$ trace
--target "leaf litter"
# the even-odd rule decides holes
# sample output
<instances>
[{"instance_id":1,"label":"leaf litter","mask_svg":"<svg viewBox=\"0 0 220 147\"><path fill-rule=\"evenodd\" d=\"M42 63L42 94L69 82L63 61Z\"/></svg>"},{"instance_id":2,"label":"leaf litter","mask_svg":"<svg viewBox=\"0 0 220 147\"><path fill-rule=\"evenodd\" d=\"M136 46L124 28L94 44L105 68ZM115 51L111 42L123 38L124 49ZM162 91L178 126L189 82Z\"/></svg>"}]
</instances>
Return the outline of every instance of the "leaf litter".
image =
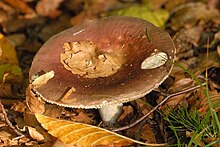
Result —
<instances>
[{"instance_id":1,"label":"leaf litter","mask_svg":"<svg viewBox=\"0 0 220 147\"><path fill-rule=\"evenodd\" d=\"M137 0L131 1L114 0L107 2L103 0L92 1L80 0L73 1L69 0L40 0L34 1L18 0L4 0L0 2L0 23L1 27L0 42L0 99L7 113L7 116L17 131L21 132L24 136L20 138L8 125L1 109L0 114L0 145L4 146L19 145L39 145L50 146L58 144L61 139L56 135L53 136L47 133L55 130L55 125L52 125L50 129L41 127L46 125L35 118L35 114L39 113L38 115L42 121L51 120L49 121L60 122L62 118L69 123L80 122L82 126L89 124L99 130L102 126L101 120L96 110L86 111L78 109L71 109L49 104L39 99L34 99L35 93L24 93L28 83L28 73L33 57L42 44L55 34L76 24L110 15L126 15L140 17L148 20L163 28L171 34L177 49L177 54L176 63L183 66L190 71L201 80L205 80L205 73L208 69L209 87L210 98L214 105L214 110L219 113L220 101L219 93L220 87L219 79L220 47L219 42L220 22L219 3L214 0L207 1L199 0L196 2L188 0L176 0L172 1L164 0L158 0L151 2L147 0L141 1ZM179 95L170 99L155 112L150 115L147 119L136 126L127 130L117 132L123 136L115 134L110 139L121 137L128 143L136 142L124 139L127 136L142 142L148 142L156 145L161 143L170 144L175 142L174 136L168 128L167 124L163 119L163 115L169 114L170 108L175 110L182 106L190 111L194 110L198 110L202 118L210 110L208 100L202 89L198 89L188 93ZM159 96L157 90L142 98L126 104L123 107L123 113L117 121L116 127L127 125L133 122L148 112L165 97ZM160 86L159 91L170 93L185 89L197 84L192 77L179 67L175 66L169 78ZM206 144L216 140L214 136L213 138L203 140L202 144ZM101 130L110 134L109 127ZM125 142L117 144L117 146L123 146ZM70 136L65 138L68 140L75 137ZM191 134L190 130L186 130L185 133ZM86 135L82 134L81 140ZM185 137L191 138L192 134ZM64 140L61 144L66 145ZM111 145L111 141L106 144Z\"/></svg>"}]
</instances>

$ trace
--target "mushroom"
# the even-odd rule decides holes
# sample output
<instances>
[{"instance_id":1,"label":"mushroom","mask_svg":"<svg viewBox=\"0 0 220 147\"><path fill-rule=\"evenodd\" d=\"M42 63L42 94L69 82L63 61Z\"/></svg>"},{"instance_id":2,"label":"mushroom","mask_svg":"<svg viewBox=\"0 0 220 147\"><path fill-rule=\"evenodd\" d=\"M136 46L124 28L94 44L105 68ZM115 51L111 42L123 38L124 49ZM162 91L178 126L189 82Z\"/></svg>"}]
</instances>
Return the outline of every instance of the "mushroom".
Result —
<instances>
[{"instance_id":1,"label":"mushroom","mask_svg":"<svg viewBox=\"0 0 220 147\"><path fill-rule=\"evenodd\" d=\"M172 68L175 54L175 48L171 39L168 33L148 22L139 18L120 16L113 16L80 24L55 35L48 40L40 49L35 56L29 73L30 79L30 90L34 92L38 97L50 103L66 107L77 108L83 108L87 109L98 108L101 116L102 120L108 124L113 124L121 112L122 103L128 102L142 97L158 87L169 75ZM44 82L38 83L43 80Z\"/></svg>"}]
</instances>

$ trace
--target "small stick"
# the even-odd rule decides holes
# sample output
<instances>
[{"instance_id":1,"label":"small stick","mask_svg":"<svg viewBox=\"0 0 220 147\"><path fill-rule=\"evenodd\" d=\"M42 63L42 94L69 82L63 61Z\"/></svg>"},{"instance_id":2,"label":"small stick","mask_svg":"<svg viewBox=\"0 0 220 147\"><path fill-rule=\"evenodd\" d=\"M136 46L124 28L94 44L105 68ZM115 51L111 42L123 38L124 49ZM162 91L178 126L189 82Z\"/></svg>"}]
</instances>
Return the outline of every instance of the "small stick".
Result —
<instances>
[{"instance_id":1,"label":"small stick","mask_svg":"<svg viewBox=\"0 0 220 147\"><path fill-rule=\"evenodd\" d=\"M192 87L188 89L177 92L170 94L162 93L162 95L166 96L161 102L152 109L146 114L144 115L140 118L134 122L130 124L129 125L114 129L112 131L116 132L128 129L135 126L136 125L145 119L157 109L166 102L169 98L185 93L192 91L201 87L202 86L206 85L206 83L202 83L200 87L200 85L198 85L194 87Z\"/></svg>"},{"instance_id":2,"label":"small stick","mask_svg":"<svg viewBox=\"0 0 220 147\"><path fill-rule=\"evenodd\" d=\"M26 135L24 135L15 128L12 124L8 118L7 114L1 101L0 102L0 109L1 109L5 119L6 124L18 135L21 136L18 138L21 138L25 136Z\"/></svg>"}]
</instances>

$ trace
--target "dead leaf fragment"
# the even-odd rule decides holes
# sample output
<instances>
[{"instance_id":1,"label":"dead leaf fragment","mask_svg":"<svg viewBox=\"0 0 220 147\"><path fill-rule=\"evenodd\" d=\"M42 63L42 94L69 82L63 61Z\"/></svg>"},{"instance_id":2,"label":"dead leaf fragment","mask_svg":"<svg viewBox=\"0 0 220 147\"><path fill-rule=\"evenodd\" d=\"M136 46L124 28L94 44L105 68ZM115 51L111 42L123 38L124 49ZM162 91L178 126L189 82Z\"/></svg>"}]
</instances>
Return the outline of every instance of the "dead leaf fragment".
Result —
<instances>
[{"instance_id":1,"label":"dead leaf fragment","mask_svg":"<svg viewBox=\"0 0 220 147\"><path fill-rule=\"evenodd\" d=\"M64 0L42 0L38 2L36 6L36 10L39 15L44 16L48 16L54 18L60 15L61 11L60 11L57 9Z\"/></svg>"},{"instance_id":2,"label":"dead leaf fragment","mask_svg":"<svg viewBox=\"0 0 220 147\"><path fill-rule=\"evenodd\" d=\"M87 124L92 124L93 120L87 115L83 112L78 112L80 113L76 116L74 116L74 121Z\"/></svg>"},{"instance_id":3,"label":"dead leaf fragment","mask_svg":"<svg viewBox=\"0 0 220 147\"><path fill-rule=\"evenodd\" d=\"M37 88L41 86L46 84L50 79L54 77L54 71L53 70L51 71L46 73L40 76L33 80L33 83L32 81L31 86L34 86L32 87Z\"/></svg>"},{"instance_id":4,"label":"dead leaf fragment","mask_svg":"<svg viewBox=\"0 0 220 147\"><path fill-rule=\"evenodd\" d=\"M181 5L174 10L173 15L171 18L171 22L170 27L175 31L181 28L182 27L189 28L194 25L200 20L206 21L219 15L219 14L218 10L214 8L210 9L208 8L206 4L198 2L199 3L195 3L191 2L192 3L188 3Z\"/></svg>"},{"instance_id":5,"label":"dead leaf fragment","mask_svg":"<svg viewBox=\"0 0 220 147\"><path fill-rule=\"evenodd\" d=\"M129 118L133 116L134 110L131 106L123 106L123 112L117 120L119 122L128 122L126 121L127 119L130 120Z\"/></svg>"},{"instance_id":6,"label":"dead leaf fragment","mask_svg":"<svg viewBox=\"0 0 220 147\"><path fill-rule=\"evenodd\" d=\"M21 12L27 14L33 14L34 12L34 10L30 7L28 5L26 2L27 1L21 0L3 0L12 6L17 9Z\"/></svg>"},{"instance_id":7,"label":"dead leaf fragment","mask_svg":"<svg viewBox=\"0 0 220 147\"><path fill-rule=\"evenodd\" d=\"M26 106L25 104L19 101L16 103L15 102L11 108L13 110L18 112L23 113L25 112Z\"/></svg>"},{"instance_id":8,"label":"dead leaf fragment","mask_svg":"<svg viewBox=\"0 0 220 147\"><path fill-rule=\"evenodd\" d=\"M154 134L151 128L148 124L146 124L141 128L140 133L140 138L143 140L147 141L151 143L156 143L156 139Z\"/></svg>"},{"instance_id":9,"label":"dead leaf fragment","mask_svg":"<svg viewBox=\"0 0 220 147\"><path fill-rule=\"evenodd\" d=\"M45 102L40 98L31 90L30 85L26 90L26 100L28 108L32 111L30 112L37 113L43 114L45 111Z\"/></svg>"},{"instance_id":10,"label":"dead leaf fragment","mask_svg":"<svg viewBox=\"0 0 220 147\"><path fill-rule=\"evenodd\" d=\"M35 140L40 141L42 141L44 138L45 137L34 128L29 126L27 126L30 136Z\"/></svg>"},{"instance_id":11,"label":"dead leaf fragment","mask_svg":"<svg viewBox=\"0 0 220 147\"><path fill-rule=\"evenodd\" d=\"M112 146L116 145L121 146L125 146L130 145L135 143L145 145L152 145L156 146L159 144L150 144L137 141L118 134L105 129L94 126L93 126L86 124L63 120L51 118L43 115L37 114L35 114L35 115L37 119L46 130L52 135L56 137L62 141L67 144L70 144L78 146L108 146Z\"/></svg>"}]
</instances>

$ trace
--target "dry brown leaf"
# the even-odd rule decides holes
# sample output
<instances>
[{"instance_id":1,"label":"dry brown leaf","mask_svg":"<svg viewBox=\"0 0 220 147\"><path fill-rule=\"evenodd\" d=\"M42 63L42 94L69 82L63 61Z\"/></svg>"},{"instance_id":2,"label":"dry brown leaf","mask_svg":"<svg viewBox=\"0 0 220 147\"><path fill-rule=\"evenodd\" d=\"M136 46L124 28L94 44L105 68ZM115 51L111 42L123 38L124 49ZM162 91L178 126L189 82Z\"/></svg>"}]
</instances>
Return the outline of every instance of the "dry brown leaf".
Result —
<instances>
[{"instance_id":1,"label":"dry brown leaf","mask_svg":"<svg viewBox=\"0 0 220 147\"><path fill-rule=\"evenodd\" d=\"M152 106L151 108L149 104L148 106L148 103L142 99L139 99L135 100L135 102L140 113L141 112L143 114L147 114L152 108ZM150 118L154 115L153 114L149 116Z\"/></svg>"},{"instance_id":2,"label":"dry brown leaf","mask_svg":"<svg viewBox=\"0 0 220 147\"><path fill-rule=\"evenodd\" d=\"M42 141L44 138L45 137L34 128L29 126L27 126L30 136L35 140L40 141Z\"/></svg>"},{"instance_id":3,"label":"dry brown leaf","mask_svg":"<svg viewBox=\"0 0 220 147\"><path fill-rule=\"evenodd\" d=\"M169 112L169 110L174 108L183 100L191 94L189 93L186 93L182 94L172 97L168 100L166 102L160 109L165 111L168 110ZM181 79L177 81L168 89L168 93L174 93L185 89L191 86L193 81L192 79L188 78L183 78L185 79ZM163 97L160 97L160 100L159 98L158 103L162 100Z\"/></svg>"},{"instance_id":4,"label":"dry brown leaf","mask_svg":"<svg viewBox=\"0 0 220 147\"><path fill-rule=\"evenodd\" d=\"M45 112L42 114L44 115L55 118L57 118L61 117L63 111L65 111L65 107L60 106L52 104L46 104L45 107Z\"/></svg>"},{"instance_id":5,"label":"dry brown leaf","mask_svg":"<svg viewBox=\"0 0 220 147\"><path fill-rule=\"evenodd\" d=\"M168 89L168 93L173 93L184 89L185 88L186 88L192 85L193 80L190 78L183 78L185 79L181 79L177 81L173 84L173 86Z\"/></svg>"},{"instance_id":6,"label":"dry brown leaf","mask_svg":"<svg viewBox=\"0 0 220 147\"><path fill-rule=\"evenodd\" d=\"M10 18L8 14L0 9L0 24L1 24L9 20Z\"/></svg>"},{"instance_id":7,"label":"dry brown leaf","mask_svg":"<svg viewBox=\"0 0 220 147\"><path fill-rule=\"evenodd\" d=\"M219 13L217 9L213 8L211 9L207 8L206 4L198 2L199 3L195 3L191 2L192 3L187 3L180 6L175 9L173 15L171 19L171 23L170 27L174 30L177 30L183 27L189 28L196 24L199 20L203 20L206 21L219 15Z\"/></svg>"},{"instance_id":8,"label":"dry brown leaf","mask_svg":"<svg viewBox=\"0 0 220 147\"><path fill-rule=\"evenodd\" d=\"M27 14L33 14L34 12L34 10L30 7L28 5L26 2L27 1L21 0L3 0L12 6L17 9L21 12Z\"/></svg>"},{"instance_id":9,"label":"dry brown leaf","mask_svg":"<svg viewBox=\"0 0 220 147\"><path fill-rule=\"evenodd\" d=\"M131 139L105 129L94 126L88 125L89 124L78 123L70 121L51 118L40 114L35 114L36 117L43 127L52 135L56 137L62 141L67 144L70 144L78 146L101 146L108 145L108 146L112 145L123 146L130 145L135 143L143 145L148 145L159 146L159 144L151 144L145 143Z\"/></svg>"},{"instance_id":10,"label":"dry brown leaf","mask_svg":"<svg viewBox=\"0 0 220 147\"><path fill-rule=\"evenodd\" d=\"M208 112L209 106L208 98L207 97L201 89L198 94L199 98L199 106L197 106L198 109L201 114L204 114ZM210 100L212 101L214 108L214 109L217 113L220 109L220 94L216 91L209 91Z\"/></svg>"},{"instance_id":11,"label":"dry brown leaf","mask_svg":"<svg viewBox=\"0 0 220 147\"><path fill-rule=\"evenodd\" d=\"M154 134L151 128L148 124L146 124L141 128L140 133L140 139L143 140L144 140L151 143L156 143L156 139Z\"/></svg>"},{"instance_id":12,"label":"dry brown leaf","mask_svg":"<svg viewBox=\"0 0 220 147\"><path fill-rule=\"evenodd\" d=\"M34 113L38 113L43 114L45 111L45 103L42 99L37 97L37 95L33 93L30 87L30 85L26 90L26 100L28 108Z\"/></svg>"},{"instance_id":13,"label":"dry brown leaf","mask_svg":"<svg viewBox=\"0 0 220 147\"><path fill-rule=\"evenodd\" d=\"M36 10L38 14L44 16L48 16L54 18L60 15L61 13L61 11L57 9L64 0L42 0L38 2L36 6Z\"/></svg>"},{"instance_id":14,"label":"dry brown leaf","mask_svg":"<svg viewBox=\"0 0 220 147\"><path fill-rule=\"evenodd\" d=\"M198 46L199 39L201 38L203 28L202 25L198 25L198 26L190 28L184 28L180 30L174 35L173 39L176 49L176 60L178 60L184 58L192 57L193 56L195 51L194 50L194 46Z\"/></svg>"},{"instance_id":15,"label":"dry brown leaf","mask_svg":"<svg viewBox=\"0 0 220 147\"><path fill-rule=\"evenodd\" d=\"M92 118L91 118L83 112L79 112L79 114L78 115L73 117L73 119L76 123L77 122L88 124L92 124L93 122Z\"/></svg>"},{"instance_id":16,"label":"dry brown leaf","mask_svg":"<svg viewBox=\"0 0 220 147\"><path fill-rule=\"evenodd\" d=\"M1 84L0 87L0 96L3 97L16 97L16 93L17 92L13 91L12 84L10 83L3 83L5 84Z\"/></svg>"},{"instance_id":17,"label":"dry brown leaf","mask_svg":"<svg viewBox=\"0 0 220 147\"><path fill-rule=\"evenodd\" d=\"M212 67L218 67L220 66L219 63L219 56L216 50L214 51L212 51L207 54L207 53L200 54L200 61L195 68L194 67L192 72L196 74L197 75L201 74L203 72L207 69L208 69Z\"/></svg>"},{"instance_id":18,"label":"dry brown leaf","mask_svg":"<svg viewBox=\"0 0 220 147\"><path fill-rule=\"evenodd\" d=\"M25 104L23 102L17 101L19 102L14 103L12 107L10 108L13 110L19 112L24 113L26 108L27 108Z\"/></svg>"},{"instance_id":19,"label":"dry brown leaf","mask_svg":"<svg viewBox=\"0 0 220 147\"><path fill-rule=\"evenodd\" d=\"M123 112L117 120L117 122L129 122L125 119L131 117L133 115L134 111L132 107L130 106L123 106Z\"/></svg>"},{"instance_id":20,"label":"dry brown leaf","mask_svg":"<svg viewBox=\"0 0 220 147\"><path fill-rule=\"evenodd\" d=\"M219 58L220 56L220 45L218 46L217 47L217 51Z\"/></svg>"},{"instance_id":21,"label":"dry brown leaf","mask_svg":"<svg viewBox=\"0 0 220 147\"><path fill-rule=\"evenodd\" d=\"M0 134L0 139L3 140L9 139L11 135L10 133L3 131L1 131Z\"/></svg>"}]
</instances>

